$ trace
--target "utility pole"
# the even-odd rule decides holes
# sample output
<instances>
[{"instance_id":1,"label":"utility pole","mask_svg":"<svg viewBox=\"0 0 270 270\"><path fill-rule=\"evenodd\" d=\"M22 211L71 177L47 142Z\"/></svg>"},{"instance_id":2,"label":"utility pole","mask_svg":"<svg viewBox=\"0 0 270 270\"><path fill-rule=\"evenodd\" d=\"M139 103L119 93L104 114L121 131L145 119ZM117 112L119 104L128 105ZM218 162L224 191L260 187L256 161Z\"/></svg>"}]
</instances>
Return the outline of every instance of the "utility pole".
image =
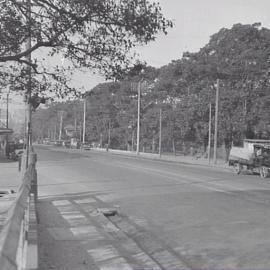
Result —
<instances>
[{"instance_id":1,"label":"utility pole","mask_svg":"<svg viewBox=\"0 0 270 270\"><path fill-rule=\"evenodd\" d=\"M134 149L134 141L135 133L134 135L135 132L133 128L132 129L132 136L131 149L133 153Z\"/></svg>"},{"instance_id":2,"label":"utility pole","mask_svg":"<svg viewBox=\"0 0 270 270\"><path fill-rule=\"evenodd\" d=\"M108 141L106 150L108 151L110 147L111 137L111 122L109 119L108 128Z\"/></svg>"},{"instance_id":3,"label":"utility pole","mask_svg":"<svg viewBox=\"0 0 270 270\"><path fill-rule=\"evenodd\" d=\"M83 116L83 136L82 140L84 144L85 143L85 139L86 127L86 97L84 97L84 101Z\"/></svg>"},{"instance_id":4,"label":"utility pole","mask_svg":"<svg viewBox=\"0 0 270 270\"><path fill-rule=\"evenodd\" d=\"M7 92L6 105L6 127L8 130L9 126L9 91Z\"/></svg>"},{"instance_id":5,"label":"utility pole","mask_svg":"<svg viewBox=\"0 0 270 270\"><path fill-rule=\"evenodd\" d=\"M53 140L56 141L56 140L57 126L55 124L54 129L53 136Z\"/></svg>"},{"instance_id":6,"label":"utility pole","mask_svg":"<svg viewBox=\"0 0 270 270\"><path fill-rule=\"evenodd\" d=\"M60 120L59 135L59 141L60 141L62 137L62 133L63 121L63 113L65 112L61 111L60 112Z\"/></svg>"},{"instance_id":7,"label":"utility pole","mask_svg":"<svg viewBox=\"0 0 270 270\"><path fill-rule=\"evenodd\" d=\"M140 139L140 114L141 98L141 81L139 81L138 86L138 98L137 115L137 145L136 154L139 155Z\"/></svg>"},{"instance_id":8,"label":"utility pole","mask_svg":"<svg viewBox=\"0 0 270 270\"><path fill-rule=\"evenodd\" d=\"M79 138L81 143L82 139L82 122L80 120L80 127L79 125L80 131L80 138Z\"/></svg>"},{"instance_id":9,"label":"utility pole","mask_svg":"<svg viewBox=\"0 0 270 270\"><path fill-rule=\"evenodd\" d=\"M74 123L74 134L76 139L78 139L78 130L77 119L75 116Z\"/></svg>"},{"instance_id":10,"label":"utility pole","mask_svg":"<svg viewBox=\"0 0 270 270\"><path fill-rule=\"evenodd\" d=\"M161 158L161 154L162 138L162 110L160 107L159 122L159 155Z\"/></svg>"},{"instance_id":11,"label":"utility pole","mask_svg":"<svg viewBox=\"0 0 270 270\"><path fill-rule=\"evenodd\" d=\"M218 163L217 162L217 147L218 131L218 119L219 103L219 85L220 83L218 78L217 80L216 93L216 97L215 114L215 125L214 142L214 164Z\"/></svg>"},{"instance_id":12,"label":"utility pole","mask_svg":"<svg viewBox=\"0 0 270 270\"><path fill-rule=\"evenodd\" d=\"M102 148L103 144L103 134L101 132L100 137L100 148Z\"/></svg>"},{"instance_id":13,"label":"utility pole","mask_svg":"<svg viewBox=\"0 0 270 270\"><path fill-rule=\"evenodd\" d=\"M6 129L10 128L9 127L9 90L7 91L6 104ZM5 153L7 157L9 154L9 149L8 151L9 147L8 146L9 136L7 132L6 136L6 140Z\"/></svg>"},{"instance_id":14,"label":"utility pole","mask_svg":"<svg viewBox=\"0 0 270 270\"><path fill-rule=\"evenodd\" d=\"M212 105L210 101L209 106L209 124L208 139L208 162L210 165L211 156L210 158L211 152L211 131L212 133L211 129L212 115L211 111L212 109Z\"/></svg>"},{"instance_id":15,"label":"utility pole","mask_svg":"<svg viewBox=\"0 0 270 270\"><path fill-rule=\"evenodd\" d=\"M74 110L74 133L77 140L77 116Z\"/></svg>"},{"instance_id":16,"label":"utility pole","mask_svg":"<svg viewBox=\"0 0 270 270\"><path fill-rule=\"evenodd\" d=\"M31 149L32 147L32 137L31 118L32 118L31 111L31 94L32 82L31 67L29 64L27 68L28 76L27 91L26 95L27 109L27 134L26 139L27 137L26 150L26 168L28 168L30 147ZM27 7L28 33L28 37L26 41L26 50L30 50L31 48L31 0L27 0ZM31 53L29 53L26 57L26 61L31 64Z\"/></svg>"}]
</instances>

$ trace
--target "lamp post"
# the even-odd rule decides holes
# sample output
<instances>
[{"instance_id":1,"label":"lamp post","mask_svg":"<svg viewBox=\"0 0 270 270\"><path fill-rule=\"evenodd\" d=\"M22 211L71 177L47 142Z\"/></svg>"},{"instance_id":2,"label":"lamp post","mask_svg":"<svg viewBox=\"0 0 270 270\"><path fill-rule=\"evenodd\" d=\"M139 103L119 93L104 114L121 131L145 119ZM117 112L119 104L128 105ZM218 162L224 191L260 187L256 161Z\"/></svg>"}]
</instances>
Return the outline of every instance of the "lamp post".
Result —
<instances>
[{"instance_id":1,"label":"lamp post","mask_svg":"<svg viewBox=\"0 0 270 270\"><path fill-rule=\"evenodd\" d=\"M217 147L218 131L218 119L219 103L219 86L220 82L218 78L217 80L216 89L216 97L215 114L215 123L214 140L214 164L217 164Z\"/></svg>"},{"instance_id":2,"label":"lamp post","mask_svg":"<svg viewBox=\"0 0 270 270\"><path fill-rule=\"evenodd\" d=\"M135 134L134 129L132 129L132 136L131 149L133 153L134 149L134 139L135 135L134 132Z\"/></svg>"},{"instance_id":3,"label":"lamp post","mask_svg":"<svg viewBox=\"0 0 270 270\"><path fill-rule=\"evenodd\" d=\"M9 126L9 91L7 92L6 103L6 127L8 130Z\"/></svg>"},{"instance_id":4,"label":"lamp post","mask_svg":"<svg viewBox=\"0 0 270 270\"><path fill-rule=\"evenodd\" d=\"M83 131L82 138L82 142L85 143L86 126L86 96L84 97L84 101L83 105L84 103L83 110Z\"/></svg>"},{"instance_id":5,"label":"lamp post","mask_svg":"<svg viewBox=\"0 0 270 270\"><path fill-rule=\"evenodd\" d=\"M30 147L31 149L32 145L32 135L31 120L32 116L31 107L31 94L32 80L31 67L30 64L27 68L28 74L27 90L26 94L26 98L27 124L27 134L26 139L27 137L26 148L26 168L28 168ZM28 37L26 43L26 50L30 50L31 48L31 0L27 0L27 7L28 27ZM26 60L30 63L31 63L31 53L30 53L26 56Z\"/></svg>"},{"instance_id":6,"label":"lamp post","mask_svg":"<svg viewBox=\"0 0 270 270\"><path fill-rule=\"evenodd\" d=\"M138 99L137 103L138 101L137 108L137 143L136 154L139 155L140 138L140 114L141 98L141 79L138 84Z\"/></svg>"},{"instance_id":7,"label":"lamp post","mask_svg":"<svg viewBox=\"0 0 270 270\"><path fill-rule=\"evenodd\" d=\"M64 111L60 111L59 114L60 114L60 118L59 131L59 135L58 140L61 141L62 137L63 122L63 119Z\"/></svg>"},{"instance_id":8,"label":"lamp post","mask_svg":"<svg viewBox=\"0 0 270 270\"><path fill-rule=\"evenodd\" d=\"M161 153L162 141L162 110L160 107L159 120L159 155L161 158L161 154L162 152Z\"/></svg>"},{"instance_id":9,"label":"lamp post","mask_svg":"<svg viewBox=\"0 0 270 270\"><path fill-rule=\"evenodd\" d=\"M212 115L211 109L212 111L212 105L210 101L209 106L209 123L208 138L208 162L210 165L210 161L211 157L210 158L211 152L211 131L212 133L211 129Z\"/></svg>"},{"instance_id":10,"label":"lamp post","mask_svg":"<svg viewBox=\"0 0 270 270\"><path fill-rule=\"evenodd\" d=\"M139 155L140 139L140 118L141 102L141 90L143 89L141 89L144 78L141 78L139 82L138 83L138 100L137 117L137 143L136 154ZM144 72L144 71L142 68L141 73L142 76Z\"/></svg>"},{"instance_id":11,"label":"lamp post","mask_svg":"<svg viewBox=\"0 0 270 270\"><path fill-rule=\"evenodd\" d=\"M109 151L110 146L111 142L111 121L109 118L108 127L108 140L107 144L106 151Z\"/></svg>"}]
</instances>

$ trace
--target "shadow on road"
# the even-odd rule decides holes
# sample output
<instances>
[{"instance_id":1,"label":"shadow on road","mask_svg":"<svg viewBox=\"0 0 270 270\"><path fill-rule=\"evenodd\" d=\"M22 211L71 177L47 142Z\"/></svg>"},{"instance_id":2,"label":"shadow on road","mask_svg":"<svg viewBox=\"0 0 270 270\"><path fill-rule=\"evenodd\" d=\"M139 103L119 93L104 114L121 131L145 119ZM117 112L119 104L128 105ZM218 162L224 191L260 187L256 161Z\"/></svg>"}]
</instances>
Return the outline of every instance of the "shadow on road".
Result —
<instances>
[{"instance_id":1,"label":"shadow on road","mask_svg":"<svg viewBox=\"0 0 270 270\"><path fill-rule=\"evenodd\" d=\"M129 270L136 269L189 269L180 256L156 237L142 227L142 220L132 219L124 215L117 213L114 219L104 216L101 209L108 209L106 203L98 199L98 196L103 195L98 193L92 194L87 192L63 196L47 197L39 200L38 206L39 230L39 254L40 262L39 269L44 270L55 268L60 270L87 269L125 269Z\"/></svg>"}]
</instances>

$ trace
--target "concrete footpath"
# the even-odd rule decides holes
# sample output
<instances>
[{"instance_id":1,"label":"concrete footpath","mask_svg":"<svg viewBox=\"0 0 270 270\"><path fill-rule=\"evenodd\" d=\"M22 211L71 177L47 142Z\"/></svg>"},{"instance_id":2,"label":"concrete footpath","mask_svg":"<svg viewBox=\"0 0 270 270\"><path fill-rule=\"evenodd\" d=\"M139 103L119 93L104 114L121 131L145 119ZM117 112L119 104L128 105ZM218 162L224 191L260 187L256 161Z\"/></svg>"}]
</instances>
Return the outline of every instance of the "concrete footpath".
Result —
<instances>
[{"instance_id":1,"label":"concrete footpath","mask_svg":"<svg viewBox=\"0 0 270 270\"><path fill-rule=\"evenodd\" d=\"M147 228L147 220L135 219L121 215L107 217L99 210L106 206L97 197L87 193L83 193L69 196L56 197L40 201L38 205L38 212L41 213L39 225L39 239L44 239L39 249L40 265L39 270L55 269L62 270L125 270L144 269L159 270L163 269L174 270L178 270L191 269L183 261L181 257L163 242L155 237L151 236Z\"/></svg>"}]
</instances>

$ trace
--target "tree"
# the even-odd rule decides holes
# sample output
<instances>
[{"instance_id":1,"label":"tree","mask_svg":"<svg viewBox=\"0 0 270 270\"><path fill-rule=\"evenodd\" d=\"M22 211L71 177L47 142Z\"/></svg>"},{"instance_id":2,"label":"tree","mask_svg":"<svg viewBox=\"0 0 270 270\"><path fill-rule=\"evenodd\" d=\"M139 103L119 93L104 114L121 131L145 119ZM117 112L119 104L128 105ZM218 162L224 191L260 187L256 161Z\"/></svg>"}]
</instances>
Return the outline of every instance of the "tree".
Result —
<instances>
[{"instance_id":1,"label":"tree","mask_svg":"<svg viewBox=\"0 0 270 270\"><path fill-rule=\"evenodd\" d=\"M225 141L227 146L230 147L232 140L241 141L246 137L254 136L254 132L262 128L261 117L267 114L266 106L262 102L268 95L269 84L270 30L262 27L259 23L251 25L236 24L230 29L222 29L211 37L210 41L199 52L193 53L185 53L182 61L184 64L184 70L181 77L182 87L188 86L188 92L196 95L205 96L203 103L206 109L208 102L213 101L215 90L215 83L218 78L221 80L221 88L219 122L219 137L220 141ZM261 128L257 127L259 122ZM208 88L208 92L203 90ZM259 109L260 115L257 114ZM195 120L196 122L200 119Z\"/></svg>"},{"instance_id":2,"label":"tree","mask_svg":"<svg viewBox=\"0 0 270 270\"><path fill-rule=\"evenodd\" d=\"M233 143L241 143L244 138L269 138L270 130L269 110L270 106L270 71L269 67L270 51L270 30L263 28L258 24L250 25L237 24L230 29L222 29L211 37L210 41L198 52L190 54L185 53L182 59L176 60L161 68L157 69L143 65L138 65L128 73L127 77L114 83L99 85L95 90L93 96L89 97L90 109L88 117L89 133L94 141L98 141L101 132L106 137L108 133L108 120L111 120L111 137L114 142L113 146L124 148L129 143L136 128L137 102L137 84L134 88L130 82L147 81L147 87L142 91L141 108L141 137L148 149L158 139L159 123L159 108L162 107L163 125L162 135L165 148L175 150L184 144L201 148L207 144L208 130L209 102L214 112L216 79L220 79L219 137L218 136L219 145L225 144L227 152ZM139 73L141 69L145 70L144 74ZM104 114L103 109L109 113Z\"/></svg>"},{"instance_id":3,"label":"tree","mask_svg":"<svg viewBox=\"0 0 270 270\"><path fill-rule=\"evenodd\" d=\"M47 72L46 68L40 68L40 59L35 58L31 63L25 57L41 48L47 48L49 56L54 56L60 53L71 62L74 67L79 68L83 67L100 70L109 77L114 77L124 68L128 66L134 58L130 53L131 49L138 44L145 44L154 40L158 32L162 32L166 34L167 28L172 27L172 22L164 18L161 12L161 8L159 4L151 1L143 0L91 0L33 0L26 2L14 0L1 1L0 18L0 62L15 62L30 65L37 73L42 72ZM30 36L33 44L30 48L25 48L21 45L26 42ZM62 65L56 65L56 72L60 69ZM31 16L28 9L31 8Z\"/></svg>"}]
</instances>

